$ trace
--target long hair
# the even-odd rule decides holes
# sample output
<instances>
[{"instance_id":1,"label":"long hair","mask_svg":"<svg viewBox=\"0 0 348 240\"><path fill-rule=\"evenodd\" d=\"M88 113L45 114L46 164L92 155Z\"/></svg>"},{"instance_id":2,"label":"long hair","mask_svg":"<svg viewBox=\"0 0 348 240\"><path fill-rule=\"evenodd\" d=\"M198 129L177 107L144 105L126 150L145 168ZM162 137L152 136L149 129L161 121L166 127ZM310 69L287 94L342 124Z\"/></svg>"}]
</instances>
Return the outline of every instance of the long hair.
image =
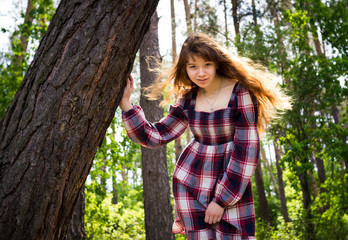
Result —
<instances>
[{"instance_id":1,"label":"long hair","mask_svg":"<svg viewBox=\"0 0 348 240\"><path fill-rule=\"evenodd\" d=\"M278 77L268 72L262 65L258 64L247 58L237 56L231 53L205 34L199 33L193 33L184 42L179 56L173 67L167 72L162 72L157 79L155 83L146 89L146 94L149 99L158 99L162 94L164 89L171 87L166 94L162 103L167 103L173 94L177 97L181 97L192 89L199 87L190 80L186 71L186 65L190 57L198 56L207 61L214 61L217 67L217 74L230 79L235 79L244 85L247 89L251 91L258 101L258 121L257 126L259 133L262 133L271 119L276 118L278 112L291 108L291 98L284 93L279 85L276 81ZM163 76L166 76L164 81L162 82Z\"/></svg>"}]
</instances>

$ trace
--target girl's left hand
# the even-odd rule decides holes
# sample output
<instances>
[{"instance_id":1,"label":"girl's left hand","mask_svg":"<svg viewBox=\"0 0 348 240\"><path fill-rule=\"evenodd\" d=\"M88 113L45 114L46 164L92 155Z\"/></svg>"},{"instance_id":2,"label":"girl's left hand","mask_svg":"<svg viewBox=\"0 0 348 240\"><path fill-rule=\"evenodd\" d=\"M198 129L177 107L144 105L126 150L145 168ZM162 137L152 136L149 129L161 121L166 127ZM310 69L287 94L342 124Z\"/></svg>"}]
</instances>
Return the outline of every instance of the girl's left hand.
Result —
<instances>
[{"instance_id":1,"label":"girl's left hand","mask_svg":"<svg viewBox=\"0 0 348 240\"><path fill-rule=\"evenodd\" d=\"M213 200L208 206L205 212L205 217L204 221L207 223L212 224L216 224L214 223L220 222L224 212L224 208L223 208L215 202Z\"/></svg>"}]
</instances>

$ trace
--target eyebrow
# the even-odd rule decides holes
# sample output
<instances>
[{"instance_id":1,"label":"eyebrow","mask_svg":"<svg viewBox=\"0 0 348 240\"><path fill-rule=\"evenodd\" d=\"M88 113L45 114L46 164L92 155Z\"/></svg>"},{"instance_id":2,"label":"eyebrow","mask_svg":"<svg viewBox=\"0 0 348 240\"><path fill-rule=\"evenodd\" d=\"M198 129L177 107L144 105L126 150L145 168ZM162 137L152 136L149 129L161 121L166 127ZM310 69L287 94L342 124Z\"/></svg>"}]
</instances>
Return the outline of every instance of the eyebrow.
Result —
<instances>
[{"instance_id":1,"label":"eyebrow","mask_svg":"<svg viewBox=\"0 0 348 240\"><path fill-rule=\"evenodd\" d=\"M186 65L196 65L196 62L187 62ZM214 63L214 61L205 61L205 63Z\"/></svg>"}]
</instances>

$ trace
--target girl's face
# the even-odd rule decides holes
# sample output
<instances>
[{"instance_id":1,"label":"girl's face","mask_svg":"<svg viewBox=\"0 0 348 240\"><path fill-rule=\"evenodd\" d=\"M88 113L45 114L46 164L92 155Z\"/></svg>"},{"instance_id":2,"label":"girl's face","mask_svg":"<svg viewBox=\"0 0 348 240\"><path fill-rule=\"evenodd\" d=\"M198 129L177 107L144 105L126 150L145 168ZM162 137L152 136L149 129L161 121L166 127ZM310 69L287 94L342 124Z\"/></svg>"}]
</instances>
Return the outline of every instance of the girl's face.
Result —
<instances>
[{"instance_id":1,"label":"girl's face","mask_svg":"<svg viewBox=\"0 0 348 240\"><path fill-rule=\"evenodd\" d=\"M191 81L201 88L205 89L212 85L212 84L215 80L217 67L214 61L207 61L202 58L198 56L194 56L189 58L187 63L186 66L186 70L189 77Z\"/></svg>"}]
</instances>

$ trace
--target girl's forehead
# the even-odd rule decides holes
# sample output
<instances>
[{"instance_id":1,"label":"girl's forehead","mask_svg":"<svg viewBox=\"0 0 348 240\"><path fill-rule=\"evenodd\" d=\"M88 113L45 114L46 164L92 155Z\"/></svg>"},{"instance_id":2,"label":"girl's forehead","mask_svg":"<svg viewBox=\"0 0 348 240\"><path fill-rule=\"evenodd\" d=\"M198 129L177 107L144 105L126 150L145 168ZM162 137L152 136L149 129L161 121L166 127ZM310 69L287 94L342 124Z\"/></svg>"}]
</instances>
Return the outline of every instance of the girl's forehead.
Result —
<instances>
[{"instance_id":1,"label":"girl's forehead","mask_svg":"<svg viewBox=\"0 0 348 240\"><path fill-rule=\"evenodd\" d=\"M209 60L201 56L197 55L190 55L188 56L187 57L187 61L188 63L193 62L203 62L212 61L210 60Z\"/></svg>"}]
</instances>

